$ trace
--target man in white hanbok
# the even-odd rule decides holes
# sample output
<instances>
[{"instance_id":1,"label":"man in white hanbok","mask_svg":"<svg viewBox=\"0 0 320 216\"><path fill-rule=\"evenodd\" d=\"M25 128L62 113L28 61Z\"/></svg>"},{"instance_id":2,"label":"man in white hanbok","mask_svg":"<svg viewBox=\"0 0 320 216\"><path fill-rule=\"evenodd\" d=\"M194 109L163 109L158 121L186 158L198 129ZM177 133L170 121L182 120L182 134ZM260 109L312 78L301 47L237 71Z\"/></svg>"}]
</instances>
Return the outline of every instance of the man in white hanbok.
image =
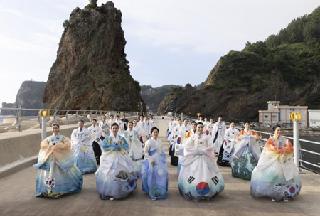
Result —
<instances>
[{"instance_id":1,"label":"man in white hanbok","mask_svg":"<svg viewBox=\"0 0 320 216\"><path fill-rule=\"evenodd\" d=\"M90 173L94 173L97 169L97 164L95 156L93 150L92 146L91 139L90 131L84 127L84 121L80 119L79 123L79 127L76 129L74 129L71 135L71 148L74 154L75 159L77 167L78 167L83 174Z\"/></svg>"},{"instance_id":2,"label":"man in white hanbok","mask_svg":"<svg viewBox=\"0 0 320 216\"><path fill-rule=\"evenodd\" d=\"M212 134L213 138L214 150L216 154L218 154L222 145L224 140L225 130L225 123L226 122L222 121L222 116L219 116L218 119L218 121L214 124Z\"/></svg>"},{"instance_id":3,"label":"man in white hanbok","mask_svg":"<svg viewBox=\"0 0 320 216\"><path fill-rule=\"evenodd\" d=\"M226 131L225 134L225 138L222 147L220 150L218 158L218 164L221 166L229 166L230 164L230 160L238 134L239 134L239 131L236 127L235 129L235 124L232 122L231 122L229 127Z\"/></svg>"},{"instance_id":4,"label":"man in white hanbok","mask_svg":"<svg viewBox=\"0 0 320 216\"><path fill-rule=\"evenodd\" d=\"M132 159L133 163L134 172L138 178L139 177L141 176L141 164L143 156L143 149L142 144L139 139L138 133L133 129L133 122L131 121L129 121L128 126L128 131L127 129L124 133L124 137L127 141L129 146L129 157Z\"/></svg>"},{"instance_id":5,"label":"man in white hanbok","mask_svg":"<svg viewBox=\"0 0 320 216\"><path fill-rule=\"evenodd\" d=\"M98 165L100 164L100 157L102 152L100 146L100 139L102 135L102 129L98 126L97 121L97 119L93 118L92 121L92 125L87 129L90 131L92 147L95 155L96 160Z\"/></svg>"}]
</instances>

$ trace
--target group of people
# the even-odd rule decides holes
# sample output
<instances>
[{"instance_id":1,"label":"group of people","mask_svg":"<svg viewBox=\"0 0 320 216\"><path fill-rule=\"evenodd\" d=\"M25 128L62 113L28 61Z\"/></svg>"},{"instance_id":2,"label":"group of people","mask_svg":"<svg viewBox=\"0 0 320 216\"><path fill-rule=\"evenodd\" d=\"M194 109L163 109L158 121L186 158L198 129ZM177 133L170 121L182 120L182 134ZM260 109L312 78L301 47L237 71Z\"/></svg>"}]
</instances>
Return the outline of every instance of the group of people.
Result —
<instances>
[{"instance_id":1,"label":"group of people","mask_svg":"<svg viewBox=\"0 0 320 216\"><path fill-rule=\"evenodd\" d=\"M274 129L274 135L269 138L263 148L261 136L255 131L250 129L250 123L244 123L244 129L239 131L236 127L234 123L230 123L228 130L225 123L220 115L217 122L203 120L200 118L194 121L183 121L180 119L173 119L169 122L167 134L170 145L169 154L171 157L171 165L177 166L178 178L178 186L181 194L188 199L209 199L213 197L224 189L224 183L223 178L219 171L217 164L221 166L231 166L232 176L247 180L251 180L251 195L254 197L269 197L274 201L286 201L298 195L301 188L301 181L299 175L298 169L293 162L293 150L292 145L289 140L284 138L281 134L281 129L278 125Z\"/></svg>"},{"instance_id":2,"label":"group of people","mask_svg":"<svg viewBox=\"0 0 320 216\"><path fill-rule=\"evenodd\" d=\"M159 138L159 130L151 119L140 117L140 121L122 121L117 118L108 119L104 118L98 123L97 119L92 119L92 124L89 128L85 128L83 120L79 121L79 127L72 131L71 140L59 133L60 127L57 123L52 125L53 134L42 141L37 164L34 165L38 170L36 181L36 197L44 197L57 198L67 194L81 191L83 180L82 175L89 173L96 173L96 188L102 200L124 199L137 188L137 180L141 178L143 191L153 200L166 198L168 190L168 170L164 148ZM177 166L178 182L178 189L182 196L189 200L209 200L224 190L225 185L223 177L218 166L231 166L232 176L251 181L251 196L256 197L269 197L276 201L287 200L298 195L301 188L301 182L297 168L293 162L293 151L292 144L282 136L280 127L275 127L274 135L269 138L261 151L261 136L255 131L250 129L249 123L245 123L244 128L239 131L232 122L227 130L225 122L219 117L217 122L202 120L190 121L178 119L172 119L168 126L167 135L169 142L169 153L171 157L171 165Z\"/></svg>"},{"instance_id":3,"label":"group of people","mask_svg":"<svg viewBox=\"0 0 320 216\"><path fill-rule=\"evenodd\" d=\"M60 134L60 126L56 123L52 125L52 130L53 134L42 141L38 158L38 162L34 166L38 170L36 178L36 197L58 198L64 195L81 191L83 180L82 174L95 173L96 177L96 187L101 199L121 199L126 197L137 188L137 179L142 178L142 190L154 200L165 198L168 190L168 174L165 154L159 137L159 130L154 124L153 119L142 118L137 122L136 120L126 122L111 118L108 120L104 117L98 124L97 119L92 119L92 124L89 128L85 128L83 119L79 121L78 128L74 129L71 135L71 140Z\"/></svg>"}]
</instances>

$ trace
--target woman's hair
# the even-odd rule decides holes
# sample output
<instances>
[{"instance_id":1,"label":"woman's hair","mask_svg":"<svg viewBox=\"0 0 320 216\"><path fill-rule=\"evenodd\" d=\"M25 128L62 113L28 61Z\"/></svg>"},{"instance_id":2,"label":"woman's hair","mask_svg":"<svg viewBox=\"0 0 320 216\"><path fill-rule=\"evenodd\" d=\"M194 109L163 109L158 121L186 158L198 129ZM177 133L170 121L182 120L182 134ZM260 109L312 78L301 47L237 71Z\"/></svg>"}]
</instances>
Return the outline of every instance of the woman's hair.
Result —
<instances>
[{"instance_id":1,"label":"woman's hair","mask_svg":"<svg viewBox=\"0 0 320 216\"><path fill-rule=\"evenodd\" d=\"M53 122L52 127L56 127L60 128L60 125L58 123L54 123Z\"/></svg>"},{"instance_id":2,"label":"woman's hair","mask_svg":"<svg viewBox=\"0 0 320 216\"><path fill-rule=\"evenodd\" d=\"M115 126L117 126L119 129L119 125L115 122L111 125L111 128Z\"/></svg>"},{"instance_id":3,"label":"woman's hair","mask_svg":"<svg viewBox=\"0 0 320 216\"><path fill-rule=\"evenodd\" d=\"M276 125L272 127L272 131L275 132L276 128L279 128L277 127L281 128L281 126L280 125Z\"/></svg>"},{"instance_id":4,"label":"woman's hair","mask_svg":"<svg viewBox=\"0 0 320 216\"><path fill-rule=\"evenodd\" d=\"M155 130L157 130L159 134L159 129L156 127L152 127L151 129L151 133Z\"/></svg>"},{"instance_id":5,"label":"woman's hair","mask_svg":"<svg viewBox=\"0 0 320 216\"><path fill-rule=\"evenodd\" d=\"M203 127L203 122L197 122L197 125L202 125Z\"/></svg>"}]
</instances>

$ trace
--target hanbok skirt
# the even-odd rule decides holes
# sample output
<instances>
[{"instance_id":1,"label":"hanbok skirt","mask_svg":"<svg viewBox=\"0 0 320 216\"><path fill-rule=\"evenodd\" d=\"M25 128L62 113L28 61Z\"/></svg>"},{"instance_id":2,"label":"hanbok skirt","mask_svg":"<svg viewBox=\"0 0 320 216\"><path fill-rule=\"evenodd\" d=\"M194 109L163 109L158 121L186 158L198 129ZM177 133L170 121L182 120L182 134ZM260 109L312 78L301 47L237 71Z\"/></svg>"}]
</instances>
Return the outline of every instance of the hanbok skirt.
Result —
<instances>
[{"instance_id":1,"label":"hanbok skirt","mask_svg":"<svg viewBox=\"0 0 320 216\"><path fill-rule=\"evenodd\" d=\"M141 176L142 163L143 159L132 159L133 169L133 174L138 178L142 177Z\"/></svg>"},{"instance_id":2,"label":"hanbok skirt","mask_svg":"<svg viewBox=\"0 0 320 216\"><path fill-rule=\"evenodd\" d=\"M57 198L61 197L61 196L73 193L80 192L82 188L83 179L80 171L76 165L66 166L61 165L56 163L52 161L49 161L43 164L36 164L35 167L38 168L36 179L36 197Z\"/></svg>"},{"instance_id":3,"label":"hanbok skirt","mask_svg":"<svg viewBox=\"0 0 320 216\"><path fill-rule=\"evenodd\" d=\"M224 141L224 142L220 149L217 162L219 166L230 166L230 161L232 153L234 142L232 141Z\"/></svg>"},{"instance_id":4,"label":"hanbok skirt","mask_svg":"<svg viewBox=\"0 0 320 216\"><path fill-rule=\"evenodd\" d=\"M79 168L82 173L83 174L94 173L97 169L97 163L93 149L91 145L90 146L82 145L84 146L77 147L74 151L74 155L77 167Z\"/></svg>"},{"instance_id":5,"label":"hanbok skirt","mask_svg":"<svg viewBox=\"0 0 320 216\"><path fill-rule=\"evenodd\" d=\"M135 190L137 186L136 181L137 179L133 172L133 166L132 161L127 154L122 153L117 151L111 152L104 152L100 159L100 166L96 173L96 187L101 199L106 199L110 198L121 199L126 197Z\"/></svg>"},{"instance_id":6,"label":"hanbok skirt","mask_svg":"<svg viewBox=\"0 0 320 216\"><path fill-rule=\"evenodd\" d=\"M234 153L231 157L230 163L232 171L232 176L246 180L250 180L251 179L251 175L253 170L257 164L261 153L260 146L256 143L247 144L239 143L240 147L236 149Z\"/></svg>"},{"instance_id":7,"label":"hanbok skirt","mask_svg":"<svg viewBox=\"0 0 320 216\"><path fill-rule=\"evenodd\" d=\"M251 195L254 197L268 197L274 199L278 201L285 199L293 198L298 195L300 191L302 186L300 177L298 169L293 162L293 160L287 160L285 163L278 160L275 155L270 154L262 154L258 164L252 173L251 182Z\"/></svg>"},{"instance_id":8,"label":"hanbok skirt","mask_svg":"<svg viewBox=\"0 0 320 216\"><path fill-rule=\"evenodd\" d=\"M180 194L184 197L189 200L208 200L214 197L220 192L224 190L224 180L222 176L219 172L216 162L212 159L205 155L191 155L184 157L181 163L181 170L179 174L178 181L178 187Z\"/></svg>"},{"instance_id":9,"label":"hanbok skirt","mask_svg":"<svg viewBox=\"0 0 320 216\"><path fill-rule=\"evenodd\" d=\"M161 154L157 160L155 162L153 166L150 161L147 159L144 160L142 164L142 190L152 199L164 199L167 197L168 185L168 172L165 154Z\"/></svg>"}]
</instances>

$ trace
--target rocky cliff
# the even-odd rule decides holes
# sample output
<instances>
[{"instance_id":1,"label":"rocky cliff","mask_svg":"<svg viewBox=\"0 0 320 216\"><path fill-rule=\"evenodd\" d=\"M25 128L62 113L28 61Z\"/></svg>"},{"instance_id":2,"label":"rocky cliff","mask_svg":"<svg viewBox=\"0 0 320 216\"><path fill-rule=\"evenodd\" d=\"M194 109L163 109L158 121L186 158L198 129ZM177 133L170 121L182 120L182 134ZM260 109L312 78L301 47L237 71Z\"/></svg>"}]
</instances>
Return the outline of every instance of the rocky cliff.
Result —
<instances>
[{"instance_id":1,"label":"rocky cliff","mask_svg":"<svg viewBox=\"0 0 320 216\"><path fill-rule=\"evenodd\" d=\"M141 95L147 107L147 111L150 111L155 113L159 110L158 109L160 103L168 93L170 93L173 88L176 88L180 86L174 85L166 85L158 87L153 87L149 85L142 85L141 88Z\"/></svg>"},{"instance_id":2,"label":"rocky cliff","mask_svg":"<svg viewBox=\"0 0 320 216\"><path fill-rule=\"evenodd\" d=\"M39 109L43 108L43 104L42 100L46 82L26 81L24 81L18 91L16 98L16 103L18 107L20 107L28 109ZM22 115L37 115L39 111L23 111Z\"/></svg>"},{"instance_id":3,"label":"rocky cliff","mask_svg":"<svg viewBox=\"0 0 320 216\"><path fill-rule=\"evenodd\" d=\"M43 108L43 102L42 102L44 90L46 83L47 82L41 82L35 81L29 80L31 81L24 81L21 85L17 93L16 98L16 102L14 103L7 103L3 102L2 105L3 108L17 108L21 106L22 108L29 109L39 109ZM23 111L22 114L23 116L30 115L38 115L38 111ZM10 111L2 110L1 113L3 115L7 115L11 114L15 115L17 111Z\"/></svg>"},{"instance_id":4,"label":"rocky cliff","mask_svg":"<svg viewBox=\"0 0 320 216\"><path fill-rule=\"evenodd\" d=\"M297 105L306 105L313 109L320 109L320 33L319 29L320 23L320 8L317 8L312 14L301 17L292 21L287 28L283 29L276 35L272 35L265 40L254 43L247 43L245 47L242 51L231 51L226 55L222 57L210 72L206 81L199 90L193 89L176 89L169 94L161 103L160 112L168 111L170 105L174 105L173 109L178 112L183 112L191 115L195 115L199 112L208 116L224 115L227 120L258 120L258 109L266 109L266 102L269 100L279 100L282 104Z\"/></svg>"},{"instance_id":5,"label":"rocky cliff","mask_svg":"<svg viewBox=\"0 0 320 216\"><path fill-rule=\"evenodd\" d=\"M73 10L69 19L64 22L64 31L60 41L56 59L50 70L47 83L44 94L43 100L47 108L72 109L92 109L130 111L139 111L143 103L140 93L139 83L132 78L129 69L129 63L126 58L124 50L126 43L121 25L122 19L121 11L115 8L112 2L108 2L99 7L96 6L95 1L91 1L91 3L83 9L77 8Z\"/></svg>"}]
</instances>

